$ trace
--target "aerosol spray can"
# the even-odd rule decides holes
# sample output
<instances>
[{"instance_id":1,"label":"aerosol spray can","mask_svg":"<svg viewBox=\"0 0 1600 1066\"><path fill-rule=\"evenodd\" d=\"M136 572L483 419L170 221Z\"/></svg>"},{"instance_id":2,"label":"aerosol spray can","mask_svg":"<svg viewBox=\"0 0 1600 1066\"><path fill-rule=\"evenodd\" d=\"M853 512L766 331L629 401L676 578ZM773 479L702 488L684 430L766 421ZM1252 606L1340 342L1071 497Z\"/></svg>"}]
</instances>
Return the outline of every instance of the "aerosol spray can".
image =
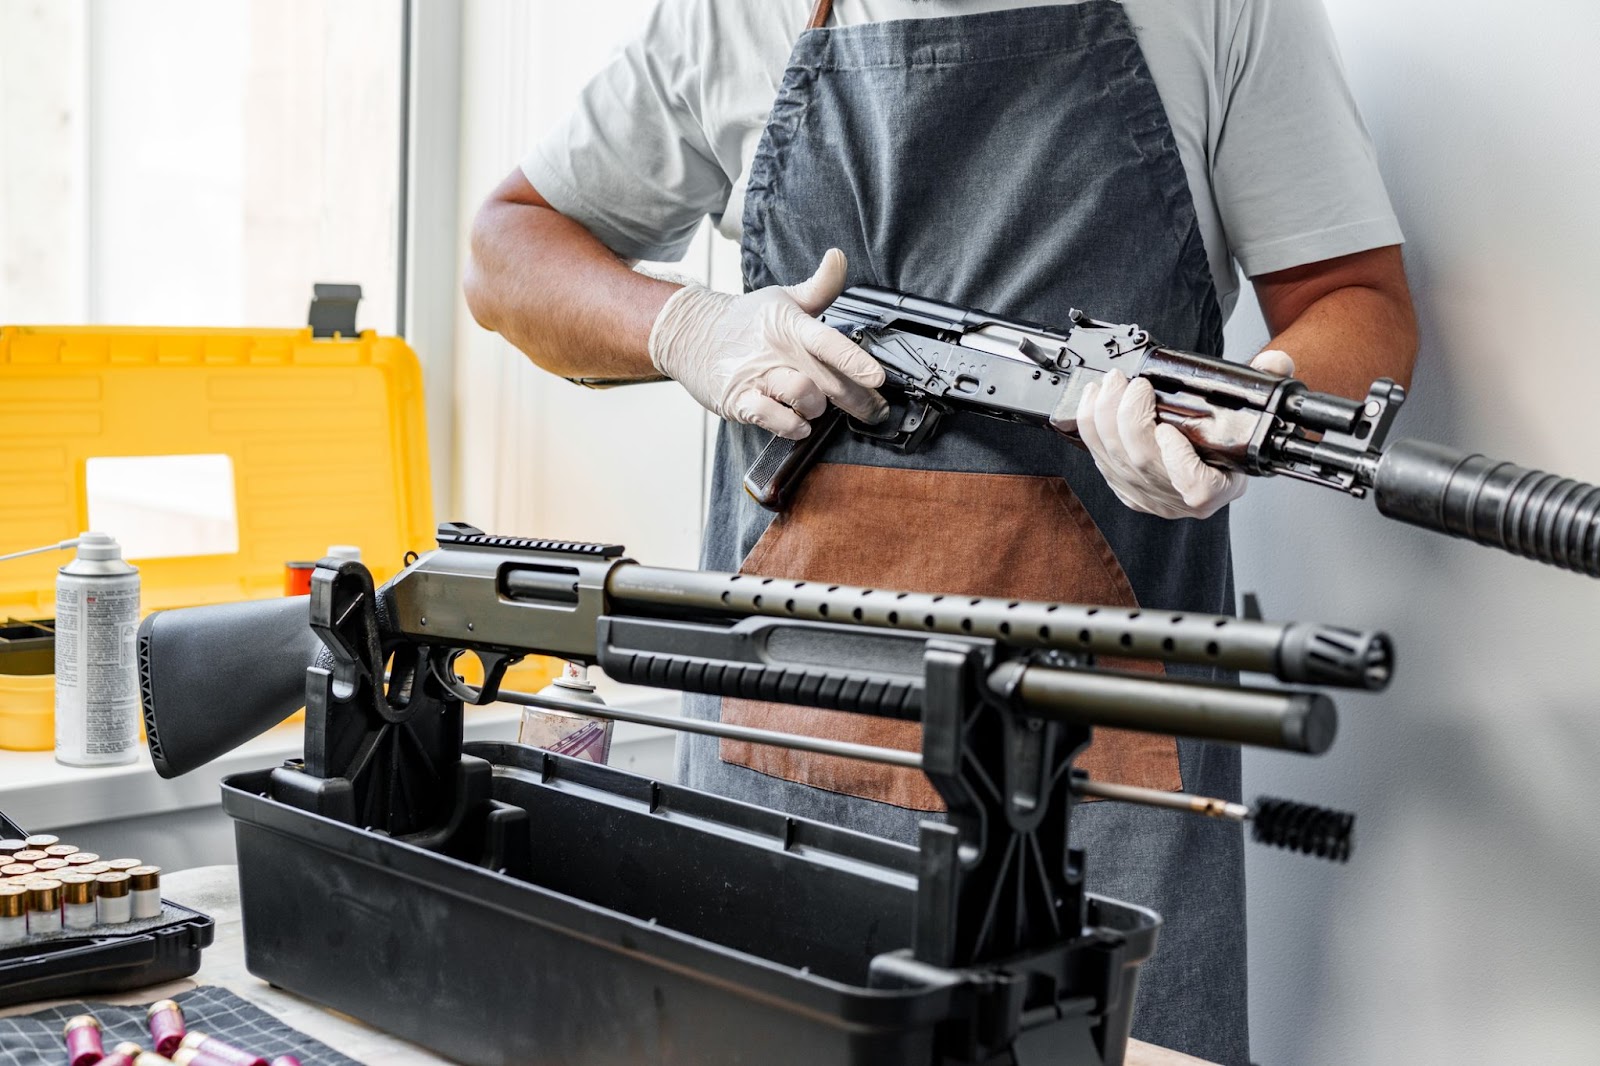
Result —
<instances>
[{"instance_id":1,"label":"aerosol spray can","mask_svg":"<svg viewBox=\"0 0 1600 1066\"><path fill-rule=\"evenodd\" d=\"M613 723L608 719L599 719L560 710L524 707L518 735L519 743L603 764L608 762ZM587 676L587 667L568 661L561 676L541 690L539 694L600 705L605 705Z\"/></svg>"},{"instance_id":2,"label":"aerosol spray can","mask_svg":"<svg viewBox=\"0 0 1600 1066\"><path fill-rule=\"evenodd\" d=\"M120 545L109 535L87 531L78 538L76 559L59 570L57 582L55 662L56 761L72 766L100 766L132 763L138 756L139 701L134 641L139 622L140 581L137 569L121 559Z\"/></svg>"}]
</instances>

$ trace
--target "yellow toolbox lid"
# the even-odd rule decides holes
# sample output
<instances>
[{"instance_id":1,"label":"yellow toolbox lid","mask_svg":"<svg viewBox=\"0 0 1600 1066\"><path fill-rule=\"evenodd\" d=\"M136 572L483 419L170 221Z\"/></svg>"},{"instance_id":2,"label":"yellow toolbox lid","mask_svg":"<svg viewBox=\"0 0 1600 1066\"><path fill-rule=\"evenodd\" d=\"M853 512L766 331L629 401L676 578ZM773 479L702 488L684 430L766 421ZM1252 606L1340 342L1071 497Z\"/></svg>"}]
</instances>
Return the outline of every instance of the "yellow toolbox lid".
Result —
<instances>
[{"instance_id":1,"label":"yellow toolbox lid","mask_svg":"<svg viewBox=\"0 0 1600 1066\"><path fill-rule=\"evenodd\" d=\"M367 332L355 337L314 337L311 329L197 329L0 326L0 554L70 538L89 527L86 475L88 460L100 457L224 455L231 461L239 550L226 554L143 559L128 553L141 570L145 610L282 595L286 561L319 559L331 544L355 544L380 583L400 569L405 551L430 548L434 534L419 363L404 341ZM0 563L0 619L53 617L55 571L70 556L64 552Z\"/></svg>"},{"instance_id":2,"label":"yellow toolbox lid","mask_svg":"<svg viewBox=\"0 0 1600 1066\"><path fill-rule=\"evenodd\" d=\"M434 536L420 368L416 356L402 340L368 333L344 337L323 325L317 329L218 329L0 326L0 554L68 539L89 528L88 473L90 459L171 456L224 456L231 473L237 531L237 552L142 559L136 549L126 553L142 572L142 610L284 595L286 561L317 560L333 545L355 545L380 583L401 569L405 551L430 548ZM0 748L43 751L53 745L53 676L0 671ZM0 621L53 619L55 571L72 556L61 551L0 563ZM353 299L343 311L353 321Z\"/></svg>"}]
</instances>

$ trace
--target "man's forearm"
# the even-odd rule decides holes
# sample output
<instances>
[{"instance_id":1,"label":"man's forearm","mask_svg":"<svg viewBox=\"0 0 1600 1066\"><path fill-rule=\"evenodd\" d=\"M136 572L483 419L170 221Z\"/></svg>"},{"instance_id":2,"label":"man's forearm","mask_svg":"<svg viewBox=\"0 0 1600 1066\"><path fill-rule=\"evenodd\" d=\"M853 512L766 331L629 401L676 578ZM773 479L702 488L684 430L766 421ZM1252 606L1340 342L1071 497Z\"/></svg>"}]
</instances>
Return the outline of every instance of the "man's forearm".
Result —
<instances>
[{"instance_id":1,"label":"man's forearm","mask_svg":"<svg viewBox=\"0 0 1600 1066\"><path fill-rule=\"evenodd\" d=\"M480 325L499 333L544 369L569 378L638 379L657 375L646 352L650 330L662 305L678 286L633 271L583 227L552 208L517 171L505 180L479 211L473 227L472 250L464 285L469 308Z\"/></svg>"},{"instance_id":2,"label":"man's forearm","mask_svg":"<svg viewBox=\"0 0 1600 1066\"><path fill-rule=\"evenodd\" d=\"M1408 386L1418 346L1409 306L1397 307L1394 297L1367 288L1353 287L1331 292L1310 306L1290 325L1272 339L1268 347L1286 351L1296 362L1296 377L1306 382L1311 389L1357 398L1364 397L1372 380L1386 376Z\"/></svg>"},{"instance_id":3,"label":"man's forearm","mask_svg":"<svg viewBox=\"0 0 1600 1066\"><path fill-rule=\"evenodd\" d=\"M1295 360L1297 376L1313 389L1362 399L1372 381L1385 376L1409 386L1418 344L1416 322L1398 245L1350 255L1252 279L1273 338L1266 347L1284 350Z\"/></svg>"}]
</instances>

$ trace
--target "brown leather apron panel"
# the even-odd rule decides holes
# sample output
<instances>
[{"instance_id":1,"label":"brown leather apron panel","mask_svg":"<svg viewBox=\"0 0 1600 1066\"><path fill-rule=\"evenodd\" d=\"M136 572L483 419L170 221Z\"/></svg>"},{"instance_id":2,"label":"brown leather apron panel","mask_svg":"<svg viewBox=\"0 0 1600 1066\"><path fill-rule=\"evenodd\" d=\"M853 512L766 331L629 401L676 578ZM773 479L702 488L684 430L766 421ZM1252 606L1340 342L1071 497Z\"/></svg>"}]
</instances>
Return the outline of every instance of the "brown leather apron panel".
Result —
<instances>
[{"instance_id":1,"label":"brown leather apron panel","mask_svg":"<svg viewBox=\"0 0 1600 1066\"><path fill-rule=\"evenodd\" d=\"M1066 483L1061 478L906 469L825 463L811 470L788 511L774 519L741 567L741 573L901 590L1136 607L1136 598L1107 541ZM721 759L779 778L917 810L941 810L943 802L920 771L727 740L721 743ZM755 701L724 699L721 710L723 722L907 750L920 750L920 723ZM1095 778L1174 791L1181 787L1175 738L1102 728L1077 764ZM1106 660L1104 664L1155 674L1164 673L1160 662Z\"/></svg>"}]
</instances>

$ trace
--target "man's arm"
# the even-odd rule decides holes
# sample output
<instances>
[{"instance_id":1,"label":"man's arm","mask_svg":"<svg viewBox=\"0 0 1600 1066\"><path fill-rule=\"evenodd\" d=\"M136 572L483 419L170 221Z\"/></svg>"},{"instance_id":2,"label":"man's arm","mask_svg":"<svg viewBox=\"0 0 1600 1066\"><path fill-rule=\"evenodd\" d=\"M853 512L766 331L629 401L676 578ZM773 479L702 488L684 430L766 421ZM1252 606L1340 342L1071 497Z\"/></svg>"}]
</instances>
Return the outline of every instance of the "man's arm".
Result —
<instances>
[{"instance_id":1,"label":"man's arm","mask_svg":"<svg viewBox=\"0 0 1600 1066\"><path fill-rule=\"evenodd\" d=\"M569 378L644 379L660 376L647 354L650 331L664 303L680 286L635 272L581 225L557 212L526 179L520 169L512 172L490 195L475 217L464 287L468 307L479 325L499 333L547 371Z\"/></svg>"},{"instance_id":2,"label":"man's arm","mask_svg":"<svg viewBox=\"0 0 1600 1066\"><path fill-rule=\"evenodd\" d=\"M884 370L864 351L814 317L838 297L846 281L844 254L832 249L811 278L792 286L771 286L738 296L664 282L633 271L581 224L559 213L517 170L494 191L474 221L471 258L464 283L469 308L480 325L500 333L541 367L564 377L619 381L671 377L717 417L752 424L795 440L807 435L830 401L859 418L875 423L888 415L888 406L874 390L884 382Z\"/></svg>"},{"instance_id":3,"label":"man's arm","mask_svg":"<svg viewBox=\"0 0 1600 1066\"><path fill-rule=\"evenodd\" d=\"M1267 347L1286 352L1295 362L1295 375L1314 389L1362 399L1372 381L1385 376L1409 386L1418 346L1417 327L1399 246L1388 246L1258 276L1252 279L1265 320L1273 336Z\"/></svg>"}]
</instances>

